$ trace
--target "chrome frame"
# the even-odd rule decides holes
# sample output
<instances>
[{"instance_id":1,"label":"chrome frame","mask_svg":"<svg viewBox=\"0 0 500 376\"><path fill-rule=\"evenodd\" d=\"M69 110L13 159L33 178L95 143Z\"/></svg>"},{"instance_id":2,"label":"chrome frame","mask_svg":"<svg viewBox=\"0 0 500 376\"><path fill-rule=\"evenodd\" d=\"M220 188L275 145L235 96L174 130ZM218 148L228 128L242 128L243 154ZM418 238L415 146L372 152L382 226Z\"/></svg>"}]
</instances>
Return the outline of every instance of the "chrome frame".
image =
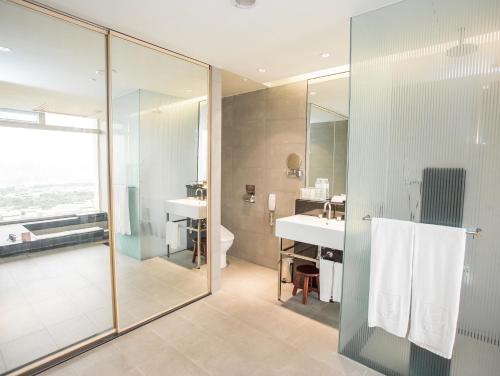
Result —
<instances>
[{"instance_id":1,"label":"chrome frame","mask_svg":"<svg viewBox=\"0 0 500 376\"><path fill-rule=\"evenodd\" d=\"M108 210L109 243L110 253L110 272L112 292L113 328L81 341L7 372L10 375L19 375L37 373L54 366L117 337L177 310L212 294L211 251L211 161L212 149L211 145L212 123L212 70L211 65L134 37L93 23L72 15L30 0L6 0L6 2L22 6L29 9L99 33L105 36L106 42L106 91L107 113L106 122L107 136ZM120 327L117 287L117 280L113 224L114 216L112 182L112 152L113 148L112 135L112 56L111 51L112 37L117 37L206 68L207 72L207 100L208 110L207 129L208 133L207 180L207 248L206 252L207 280L207 292L192 298L169 309L160 312L124 328Z\"/></svg>"}]
</instances>

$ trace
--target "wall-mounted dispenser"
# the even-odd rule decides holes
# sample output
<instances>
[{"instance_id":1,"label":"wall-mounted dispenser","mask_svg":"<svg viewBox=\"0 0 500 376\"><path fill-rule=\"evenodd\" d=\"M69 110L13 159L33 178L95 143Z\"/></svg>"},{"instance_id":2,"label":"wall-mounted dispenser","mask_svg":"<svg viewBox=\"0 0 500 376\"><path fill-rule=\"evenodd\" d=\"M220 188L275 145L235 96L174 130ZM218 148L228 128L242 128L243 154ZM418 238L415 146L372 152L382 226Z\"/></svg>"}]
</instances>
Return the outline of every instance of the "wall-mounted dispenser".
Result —
<instances>
[{"instance_id":1,"label":"wall-mounted dispenser","mask_svg":"<svg viewBox=\"0 0 500 376\"><path fill-rule=\"evenodd\" d=\"M276 209L276 194L274 193L270 193L268 199L269 220L270 227L274 225L274 216Z\"/></svg>"},{"instance_id":2,"label":"wall-mounted dispenser","mask_svg":"<svg viewBox=\"0 0 500 376\"><path fill-rule=\"evenodd\" d=\"M288 177L301 178L303 171L300 169L302 161L300 156L295 153L291 153L287 158L287 175Z\"/></svg>"},{"instance_id":3,"label":"wall-mounted dispenser","mask_svg":"<svg viewBox=\"0 0 500 376\"><path fill-rule=\"evenodd\" d=\"M251 185L247 184L246 187L246 194L244 198L244 201L250 203L255 203L255 185Z\"/></svg>"}]
</instances>

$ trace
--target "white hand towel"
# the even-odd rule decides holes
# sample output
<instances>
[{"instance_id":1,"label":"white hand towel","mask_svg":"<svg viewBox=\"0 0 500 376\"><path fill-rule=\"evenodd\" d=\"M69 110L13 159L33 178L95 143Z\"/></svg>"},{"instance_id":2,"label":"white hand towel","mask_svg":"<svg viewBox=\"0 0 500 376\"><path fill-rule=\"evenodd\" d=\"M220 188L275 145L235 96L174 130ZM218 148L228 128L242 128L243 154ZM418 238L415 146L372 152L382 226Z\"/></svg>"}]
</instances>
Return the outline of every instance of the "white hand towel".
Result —
<instances>
[{"instance_id":1,"label":"white hand towel","mask_svg":"<svg viewBox=\"0 0 500 376\"><path fill-rule=\"evenodd\" d=\"M333 283L332 300L336 302L341 302L342 284L342 263L335 262L334 265L333 279Z\"/></svg>"},{"instance_id":2,"label":"white hand towel","mask_svg":"<svg viewBox=\"0 0 500 376\"><path fill-rule=\"evenodd\" d=\"M463 271L466 240L466 229L417 223L415 227L415 239L413 269L411 312L411 322L409 336L409 340L419 346L450 360L452 354L456 331L459 308L461 284Z\"/></svg>"},{"instance_id":3,"label":"white hand towel","mask_svg":"<svg viewBox=\"0 0 500 376\"><path fill-rule=\"evenodd\" d=\"M326 302L330 302L333 294L334 272L334 262L332 261L321 258L320 260L320 264L319 268L320 272L320 300Z\"/></svg>"},{"instance_id":4,"label":"white hand towel","mask_svg":"<svg viewBox=\"0 0 500 376\"><path fill-rule=\"evenodd\" d=\"M371 225L371 246L370 283L368 317L368 327L380 327L397 336L405 337L408 331L411 295L412 257L413 249L414 227L412 222L402 221L383 218L373 218Z\"/></svg>"},{"instance_id":5,"label":"white hand towel","mask_svg":"<svg viewBox=\"0 0 500 376\"><path fill-rule=\"evenodd\" d=\"M174 249L178 248L179 242L179 224L176 222L168 221L166 224L166 244L170 246L170 247Z\"/></svg>"}]
</instances>

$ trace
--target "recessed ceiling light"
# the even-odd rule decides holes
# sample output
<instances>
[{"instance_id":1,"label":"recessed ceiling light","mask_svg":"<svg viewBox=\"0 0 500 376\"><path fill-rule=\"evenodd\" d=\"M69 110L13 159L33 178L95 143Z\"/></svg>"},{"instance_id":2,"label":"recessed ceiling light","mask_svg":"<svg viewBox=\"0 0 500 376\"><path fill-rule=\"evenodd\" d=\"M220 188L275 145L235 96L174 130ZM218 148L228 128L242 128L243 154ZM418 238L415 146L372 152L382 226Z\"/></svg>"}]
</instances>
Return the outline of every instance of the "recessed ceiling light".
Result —
<instances>
[{"instance_id":1,"label":"recessed ceiling light","mask_svg":"<svg viewBox=\"0 0 500 376\"><path fill-rule=\"evenodd\" d=\"M11 52L13 51L9 48L4 46L0 46L0 52L4 52L9 53L7 52Z\"/></svg>"},{"instance_id":2,"label":"recessed ceiling light","mask_svg":"<svg viewBox=\"0 0 500 376\"><path fill-rule=\"evenodd\" d=\"M236 7L242 9L249 9L255 6L256 2L256 0L231 0L231 3Z\"/></svg>"},{"instance_id":3,"label":"recessed ceiling light","mask_svg":"<svg viewBox=\"0 0 500 376\"><path fill-rule=\"evenodd\" d=\"M324 52L323 54L322 52L320 56L323 58L327 58L331 56L329 52Z\"/></svg>"},{"instance_id":4,"label":"recessed ceiling light","mask_svg":"<svg viewBox=\"0 0 500 376\"><path fill-rule=\"evenodd\" d=\"M266 71L266 69L262 68L258 68L258 72L263 73L267 72Z\"/></svg>"},{"instance_id":5,"label":"recessed ceiling light","mask_svg":"<svg viewBox=\"0 0 500 376\"><path fill-rule=\"evenodd\" d=\"M95 82L96 80L96 78L92 77L87 80Z\"/></svg>"},{"instance_id":6,"label":"recessed ceiling light","mask_svg":"<svg viewBox=\"0 0 500 376\"><path fill-rule=\"evenodd\" d=\"M309 93L311 94L309 95L313 95L312 96L317 94L317 93L313 91Z\"/></svg>"}]
</instances>

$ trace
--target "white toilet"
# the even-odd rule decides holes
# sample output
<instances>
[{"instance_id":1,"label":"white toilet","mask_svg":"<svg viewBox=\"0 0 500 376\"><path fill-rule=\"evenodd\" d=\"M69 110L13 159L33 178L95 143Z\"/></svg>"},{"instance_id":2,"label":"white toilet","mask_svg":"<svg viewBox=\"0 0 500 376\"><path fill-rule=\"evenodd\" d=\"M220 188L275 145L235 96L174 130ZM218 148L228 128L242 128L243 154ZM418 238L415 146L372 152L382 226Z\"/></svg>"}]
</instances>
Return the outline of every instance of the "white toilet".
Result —
<instances>
[{"instance_id":1,"label":"white toilet","mask_svg":"<svg viewBox=\"0 0 500 376\"><path fill-rule=\"evenodd\" d=\"M220 228L220 236L221 246L220 250L221 254L221 268L223 268L227 266L226 255L228 250L229 250L233 243L234 239L234 234L229 231L228 229L221 225Z\"/></svg>"}]
</instances>

